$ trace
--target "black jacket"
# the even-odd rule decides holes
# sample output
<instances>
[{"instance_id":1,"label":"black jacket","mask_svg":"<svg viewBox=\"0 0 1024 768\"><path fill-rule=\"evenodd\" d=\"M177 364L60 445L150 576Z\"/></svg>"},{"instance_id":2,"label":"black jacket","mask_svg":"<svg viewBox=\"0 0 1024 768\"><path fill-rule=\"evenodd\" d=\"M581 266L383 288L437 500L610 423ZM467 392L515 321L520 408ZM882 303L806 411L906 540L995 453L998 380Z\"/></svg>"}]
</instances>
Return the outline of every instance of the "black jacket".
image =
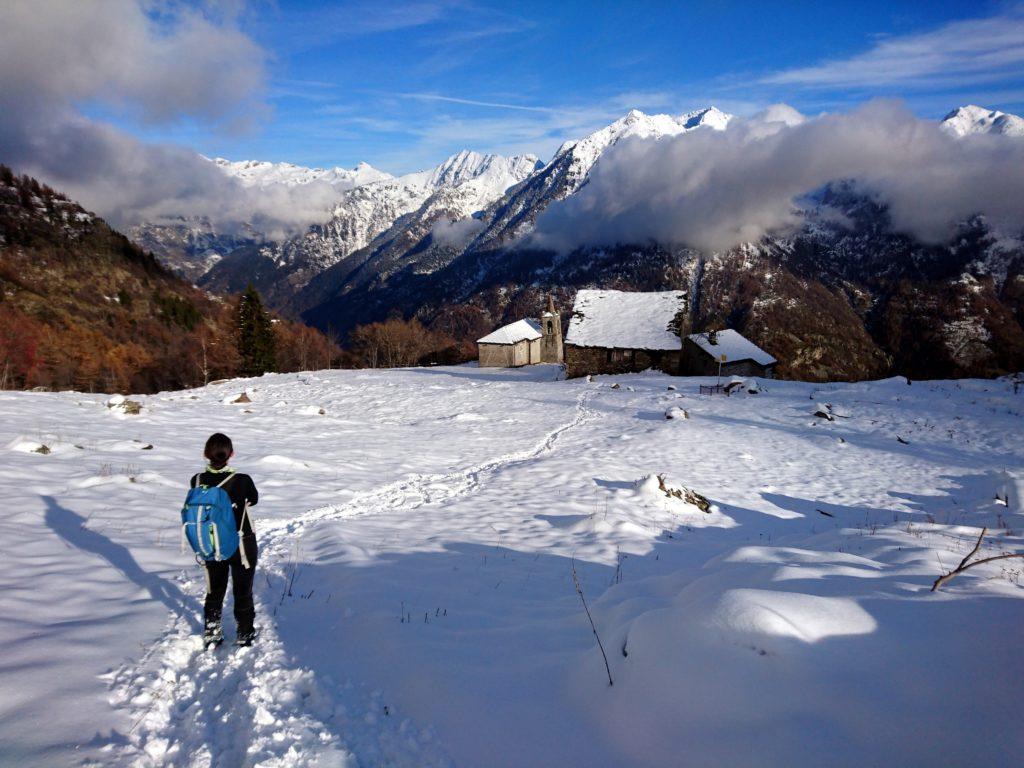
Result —
<instances>
[{"instance_id":1,"label":"black jacket","mask_svg":"<svg viewBox=\"0 0 1024 768\"><path fill-rule=\"evenodd\" d=\"M253 529L248 514L243 517L246 501L251 507L258 503L258 492L253 481L249 475L233 471L231 479L222 486L227 493L232 502L237 525L242 530L243 536L253 536ZM189 486L202 485L212 487L218 485L225 479L228 473L205 471L191 477Z\"/></svg>"}]
</instances>

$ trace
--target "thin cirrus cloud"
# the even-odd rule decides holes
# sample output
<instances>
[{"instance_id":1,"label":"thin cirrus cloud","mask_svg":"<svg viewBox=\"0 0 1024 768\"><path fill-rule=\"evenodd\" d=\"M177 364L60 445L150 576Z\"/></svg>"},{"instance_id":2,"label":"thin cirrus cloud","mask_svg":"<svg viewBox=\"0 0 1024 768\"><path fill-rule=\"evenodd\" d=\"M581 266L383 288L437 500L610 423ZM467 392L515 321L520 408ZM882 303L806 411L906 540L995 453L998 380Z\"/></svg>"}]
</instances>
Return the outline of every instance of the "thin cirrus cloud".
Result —
<instances>
[{"instance_id":1,"label":"thin cirrus cloud","mask_svg":"<svg viewBox=\"0 0 1024 768\"><path fill-rule=\"evenodd\" d=\"M773 72L759 79L762 85L829 89L898 86L905 88L946 88L967 82L974 84L1020 79L1024 61L1024 5L1016 5L1001 13L985 18L956 21L927 32L881 39L871 49L852 57L827 61L811 66L794 68Z\"/></svg>"},{"instance_id":2,"label":"thin cirrus cloud","mask_svg":"<svg viewBox=\"0 0 1024 768\"><path fill-rule=\"evenodd\" d=\"M506 103L502 102L478 100L455 97L432 93L394 93L398 98L422 101L432 101L489 108L535 112L542 112L546 113L554 111L553 108Z\"/></svg>"}]
</instances>

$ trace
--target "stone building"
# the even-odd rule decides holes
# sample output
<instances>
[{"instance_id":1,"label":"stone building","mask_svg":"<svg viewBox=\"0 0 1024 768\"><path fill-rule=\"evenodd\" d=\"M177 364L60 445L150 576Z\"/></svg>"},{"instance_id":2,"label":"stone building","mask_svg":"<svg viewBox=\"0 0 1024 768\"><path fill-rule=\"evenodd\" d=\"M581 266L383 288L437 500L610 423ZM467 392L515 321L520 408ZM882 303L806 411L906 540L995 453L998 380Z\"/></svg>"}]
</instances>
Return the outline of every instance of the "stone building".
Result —
<instances>
[{"instance_id":1,"label":"stone building","mask_svg":"<svg viewBox=\"0 0 1024 768\"><path fill-rule=\"evenodd\" d=\"M716 376L720 369L723 375L773 377L777 360L733 329L692 334L682 339L679 332L686 309L686 294L680 291L650 292L627 292L611 290L581 290L577 294L565 342L566 376L574 377L596 374L613 374L656 369L675 375Z\"/></svg>"},{"instance_id":2,"label":"stone building","mask_svg":"<svg viewBox=\"0 0 1024 768\"><path fill-rule=\"evenodd\" d=\"M483 367L516 367L539 363L563 363L563 343L560 316L554 306L553 299L549 296L547 309L538 320L530 318L520 320L504 326L478 340L478 366Z\"/></svg>"},{"instance_id":3,"label":"stone building","mask_svg":"<svg viewBox=\"0 0 1024 768\"><path fill-rule=\"evenodd\" d=\"M720 372L722 376L754 376L773 378L777 360L733 329L725 329L688 335L683 342L682 351L681 371L686 375L717 376Z\"/></svg>"},{"instance_id":4,"label":"stone building","mask_svg":"<svg viewBox=\"0 0 1024 768\"><path fill-rule=\"evenodd\" d=\"M575 377L593 374L609 374L639 371L652 368L675 374L680 373L680 348L679 323L685 308L685 293L681 291L651 292L647 293L610 290L580 290L577 294L565 341L565 360L567 377Z\"/></svg>"}]
</instances>

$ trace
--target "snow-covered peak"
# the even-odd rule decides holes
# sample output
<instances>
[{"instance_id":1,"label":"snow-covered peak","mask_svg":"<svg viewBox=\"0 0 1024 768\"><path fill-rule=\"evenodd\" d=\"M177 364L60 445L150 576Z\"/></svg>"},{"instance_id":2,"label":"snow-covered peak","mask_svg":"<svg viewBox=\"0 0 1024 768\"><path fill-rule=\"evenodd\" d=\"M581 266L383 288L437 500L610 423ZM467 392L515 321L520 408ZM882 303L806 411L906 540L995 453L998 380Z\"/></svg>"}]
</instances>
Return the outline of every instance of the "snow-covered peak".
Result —
<instances>
[{"instance_id":1,"label":"snow-covered peak","mask_svg":"<svg viewBox=\"0 0 1024 768\"><path fill-rule=\"evenodd\" d=\"M433 191L447 187L455 187L470 181L483 182L483 186L500 187L500 193L508 187L522 180L535 171L538 165L538 157L528 154L509 157L493 154L484 154L468 150L462 150L448 158L436 167L400 177L399 181L409 186L418 186L427 191Z\"/></svg>"},{"instance_id":2,"label":"snow-covered peak","mask_svg":"<svg viewBox=\"0 0 1024 768\"><path fill-rule=\"evenodd\" d=\"M1018 116L996 110L991 110L975 105L966 105L951 111L943 120L941 125L948 132L957 137L983 133L1007 135L1017 137L1024 137L1024 119Z\"/></svg>"},{"instance_id":3,"label":"snow-covered peak","mask_svg":"<svg viewBox=\"0 0 1024 768\"><path fill-rule=\"evenodd\" d=\"M682 115L679 119L684 121L684 125L688 131L702 126L706 126L718 130L724 130L733 116L724 112L713 106L704 109L695 111Z\"/></svg>"},{"instance_id":4,"label":"snow-covered peak","mask_svg":"<svg viewBox=\"0 0 1024 768\"><path fill-rule=\"evenodd\" d=\"M597 147L602 145L606 147L625 137L658 138L676 135L702 127L707 127L717 130L725 129L732 116L724 113L712 106L704 109L689 112L676 116L664 114L649 115L634 108L621 118L576 143L576 147L582 148L589 146Z\"/></svg>"},{"instance_id":5,"label":"snow-covered peak","mask_svg":"<svg viewBox=\"0 0 1024 768\"><path fill-rule=\"evenodd\" d=\"M322 168L309 168L285 162L276 163L255 160L231 161L221 158L213 158L211 161L226 174L237 179L245 186L263 188L274 185L296 186L317 181L324 181L339 189L348 189L374 182L392 178L391 175L377 169L364 162L359 163L354 169L335 167L326 169Z\"/></svg>"},{"instance_id":6,"label":"snow-covered peak","mask_svg":"<svg viewBox=\"0 0 1024 768\"><path fill-rule=\"evenodd\" d=\"M674 136L701 128L724 130L732 117L712 106L707 108L675 116L664 114L649 115L637 109L632 109L625 115L609 125L576 142L565 142L556 154L553 162L567 155L571 155L571 166L568 172L570 183L566 192L570 194L578 188L603 152L622 139L632 137L659 139L668 136Z\"/></svg>"}]
</instances>

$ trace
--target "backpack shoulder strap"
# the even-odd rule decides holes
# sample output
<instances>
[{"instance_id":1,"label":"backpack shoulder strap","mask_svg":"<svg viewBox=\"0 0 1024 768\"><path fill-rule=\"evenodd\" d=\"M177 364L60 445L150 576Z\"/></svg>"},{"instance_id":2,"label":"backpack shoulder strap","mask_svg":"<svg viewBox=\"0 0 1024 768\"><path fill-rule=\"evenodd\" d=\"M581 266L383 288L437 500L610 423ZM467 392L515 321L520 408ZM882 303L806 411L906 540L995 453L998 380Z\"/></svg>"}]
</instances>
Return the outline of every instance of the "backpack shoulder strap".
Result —
<instances>
[{"instance_id":1,"label":"backpack shoulder strap","mask_svg":"<svg viewBox=\"0 0 1024 768\"><path fill-rule=\"evenodd\" d=\"M196 473L192 478L190 485L193 489L197 487L198 483L201 473Z\"/></svg>"},{"instance_id":2,"label":"backpack shoulder strap","mask_svg":"<svg viewBox=\"0 0 1024 768\"><path fill-rule=\"evenodd\" d=\"M236 475L232 470L225 479L218 483L216 487L223 488L226 484L229 481Z\"/></svg>"}]
</instances>

